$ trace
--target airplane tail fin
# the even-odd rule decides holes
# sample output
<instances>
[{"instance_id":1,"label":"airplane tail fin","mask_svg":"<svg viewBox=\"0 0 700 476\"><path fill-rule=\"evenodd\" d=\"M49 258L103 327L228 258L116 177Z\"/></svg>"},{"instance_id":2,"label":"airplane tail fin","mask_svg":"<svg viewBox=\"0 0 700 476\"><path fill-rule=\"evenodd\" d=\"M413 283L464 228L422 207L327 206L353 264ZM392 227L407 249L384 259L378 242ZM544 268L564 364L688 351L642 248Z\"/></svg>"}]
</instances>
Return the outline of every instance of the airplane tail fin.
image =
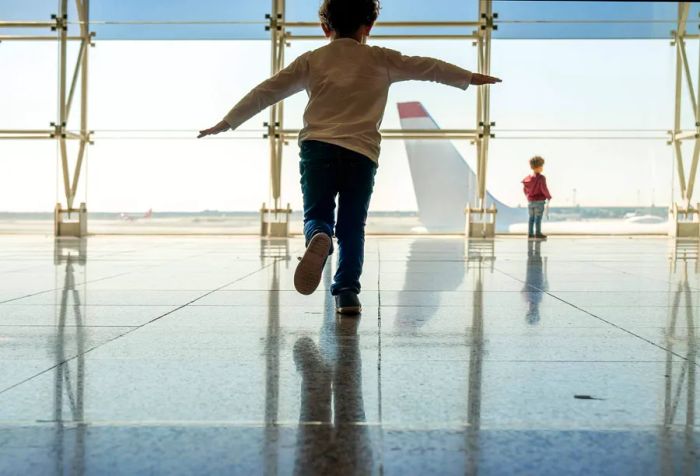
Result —
<instances>
[{"instance_id":1,"label":"airplane tail fin","mask_svg":"<svg viewBox=\"0 0 700 476\"><path fill-rule=\"evenodd\" d=\"M405 145L419 213L419 217L424 226L431 232L463 232L465 225L464 209L469 202L475 204L477 185L476 175L450 140L426 139L406 139ZM440 128L420 102L406 102L397 104L402 129L417 130L439 130ZM515 216L510 211L517 210L507 206L495 199L491 194L487 193L486 206L496 205L499 210L498 220L500 231L505 230Z\"/></svg>"}]
</instances>

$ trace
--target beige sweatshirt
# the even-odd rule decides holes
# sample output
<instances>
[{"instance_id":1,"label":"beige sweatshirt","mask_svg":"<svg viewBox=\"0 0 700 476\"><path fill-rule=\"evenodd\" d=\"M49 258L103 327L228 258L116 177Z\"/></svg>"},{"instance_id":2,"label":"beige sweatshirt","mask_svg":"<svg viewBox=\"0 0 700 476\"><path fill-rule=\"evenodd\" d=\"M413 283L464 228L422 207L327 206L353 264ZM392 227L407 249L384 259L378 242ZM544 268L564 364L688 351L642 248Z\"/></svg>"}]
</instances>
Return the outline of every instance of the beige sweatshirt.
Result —
<instances>
[{"instance_id":1,"label":"beige sweatshirt","mask_svg":"<svg viewBox=\"0 0 700 476\"><path fill-rule=\"evenodd\" d=\"M341 146L364 155L378 163L381 138L379 131L386 105L389 86L395 82L413 80L433 81L464 89L470 84L472 73L456 66L433 58L405 56L395 50L362 44L351 38L339 38L320 48L303 54L274 76L258 85L230 110L224 119L233 130L267 107L302 90L306 90L309 98L303 117L304 126L299 135L299 142L306 140L317 140Z\"/></svg>"}]
</instances>

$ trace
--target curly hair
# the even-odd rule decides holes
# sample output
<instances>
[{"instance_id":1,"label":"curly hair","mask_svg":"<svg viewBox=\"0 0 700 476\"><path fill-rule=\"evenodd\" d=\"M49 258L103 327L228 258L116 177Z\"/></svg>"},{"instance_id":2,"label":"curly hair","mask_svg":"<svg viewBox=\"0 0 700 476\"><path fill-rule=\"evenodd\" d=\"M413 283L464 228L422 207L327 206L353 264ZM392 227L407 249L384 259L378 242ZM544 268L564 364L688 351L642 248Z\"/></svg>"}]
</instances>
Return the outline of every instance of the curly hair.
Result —
<instances>
[{"instance_id":1,"label":"curly hair","mask_svg":"<svg viewBox=\"0 0 700 476\"><path fill-rule=\"evenodd\" d=\"M529 161L530 167L533 169L544 166L545 161L542 157L538 156L533 156Z\"/></svg>"},{"instance_id":2,"label":"curly hair","mask_svg":"<svg viewBox=\"0 0 700 476\"><path fill-rule=\"evenodd\" d=\"M340 37L353 35L361 26L368 26L373 25L379 15L380 5L380 0L323 0L319 10L319 16L322 23L329 29L336 32Z\"/></svg>"}]
</instances>

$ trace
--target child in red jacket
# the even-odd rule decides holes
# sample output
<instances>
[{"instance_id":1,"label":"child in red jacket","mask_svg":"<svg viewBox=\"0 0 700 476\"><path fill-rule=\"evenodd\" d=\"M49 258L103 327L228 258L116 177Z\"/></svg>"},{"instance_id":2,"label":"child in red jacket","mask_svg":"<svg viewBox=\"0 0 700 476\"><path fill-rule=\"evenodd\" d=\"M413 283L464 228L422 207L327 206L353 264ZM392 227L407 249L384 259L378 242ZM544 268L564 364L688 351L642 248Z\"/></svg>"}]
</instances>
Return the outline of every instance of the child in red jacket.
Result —
<instances>
[{"instance_id":1,"label":"child in red jacket","mask_svg":"<svg viewBox=\"0 0 700 476\"><path fill-rule=\"evenodd\" d=\"M528 201L529 220L528 225L528 238L546 239L546 236L541 233L541 223L544 212L546 201L551 200L551 195L547 187L546 178L542 173L545 161L541 156L534 156L529 162L533 173L523 179L524 192Z\"/></svg>"}]
</instances>

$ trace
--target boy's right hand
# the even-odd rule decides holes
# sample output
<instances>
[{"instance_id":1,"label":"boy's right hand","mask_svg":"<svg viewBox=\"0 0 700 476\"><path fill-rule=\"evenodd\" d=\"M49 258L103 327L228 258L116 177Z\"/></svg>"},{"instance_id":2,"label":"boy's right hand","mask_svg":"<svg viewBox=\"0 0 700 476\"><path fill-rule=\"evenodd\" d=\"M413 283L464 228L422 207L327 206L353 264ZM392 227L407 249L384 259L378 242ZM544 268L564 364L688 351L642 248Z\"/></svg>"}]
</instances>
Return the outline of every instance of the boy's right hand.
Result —
<instances>
[{"instance_id":1,"label":"boy's right hand","mask_svg":"<svg viewBox=\"0 0 700 476\"><path fill-rule=\"evenodd\" d=\"M475 85L482 85L493 84L498 83L503 81L499 78L477 73L473 73L470 84Z\"/></svg>"},{"instance_id":2,"label":"boy's right hand","mask_svg":"<svg viewBox=\"0 0 700 476\"><path fill-rule=\"evenodd\" d=\"M227 130L230 128L229 124L222 120L221 122L210 128L199 131L197 138L201 138L210 135L214 135Z\"/></svg>"}]
</instances>

